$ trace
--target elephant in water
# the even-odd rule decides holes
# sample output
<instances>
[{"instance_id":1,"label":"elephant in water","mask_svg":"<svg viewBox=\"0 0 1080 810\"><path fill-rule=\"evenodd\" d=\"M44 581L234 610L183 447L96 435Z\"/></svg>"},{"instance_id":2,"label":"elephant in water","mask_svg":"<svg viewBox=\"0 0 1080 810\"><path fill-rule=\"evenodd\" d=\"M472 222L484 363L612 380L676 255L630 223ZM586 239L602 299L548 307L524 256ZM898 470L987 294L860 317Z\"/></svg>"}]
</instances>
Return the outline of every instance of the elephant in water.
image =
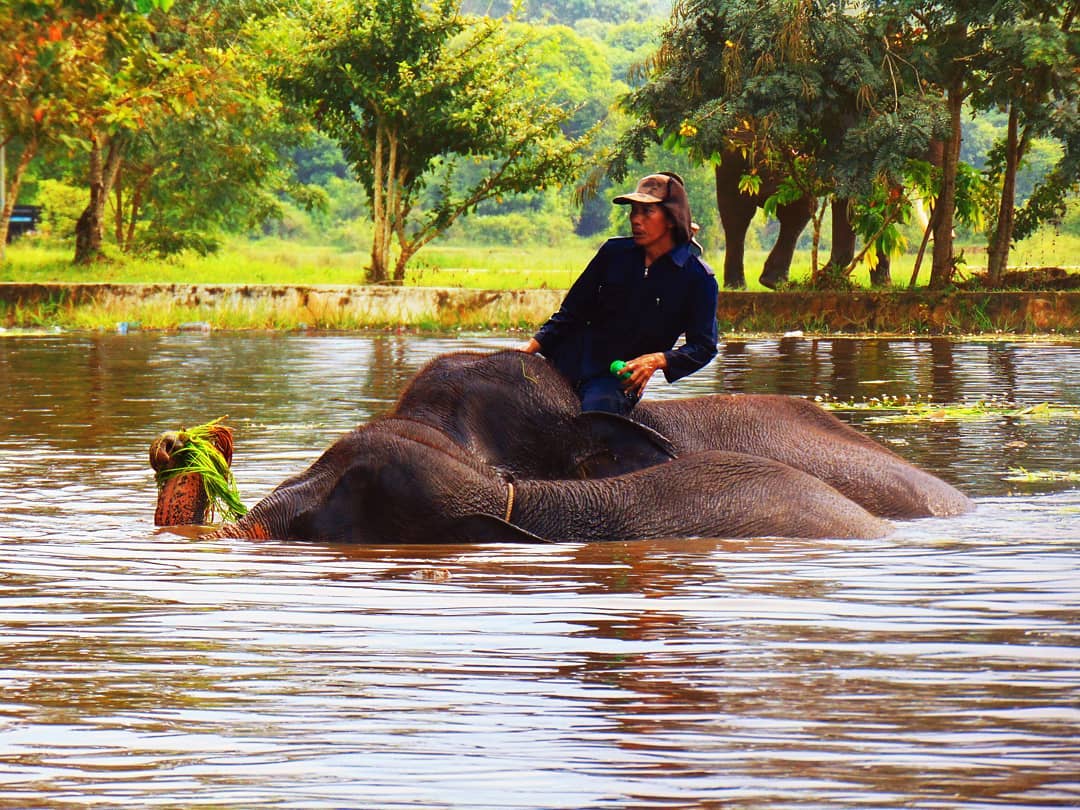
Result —
<instances>
[{"instance_id":1,"label":"elephant in water","mask_svg":"<svg viewBox=\"0 0 1080 810\"><path fill-rule=\"evenodd\" d=\"M284 482L246 517L219 530L224 535L390 543L479 540L590 540L677 536L738 536L873 537L887 533L889 524L877 518L956 514L971 509L971 502L948 484L922 471L806 400L768 395L724 395L641 403L632 414L641 424L608 414L583 414L567 381L541 357L514 351L457 354L439 356L417 373L388 415L341 438L308 470ZM159 493L157 525L201 524L206 501L197 475L172 478ZM172 465L177 440L166 433L151 449L152 466L159 470ZM217 446L231 454L231 441L215 436Z\"/></svg>"},{"instance_id":2,"label":"elephant in water","mask_svg":"<svg viewBox=\"0 0 1080 810\"><path fill-rule=\"evenodd\" d=\"M677 400L642 401L630 416L668 438L679 456L707 450L723 450L770 458L814 475L876 515L899 519L957 515L973 510L973 502L953 486L913 465L813 403L796 397L776 395L714 395Z\"/></svg>"},{"instance_id":3,"label":"elephant in water","mask_svg":"<svg viewBox=\"0 0 1080 810\"><path fill-rule=\"evenodd\" d=\"M806 473L769 459L719 451L699 453L613 477L588 480L509 480L442 431L418 421L384 416L343 436L304 472L283 483L236 522L223 525L209 536L377 544L401 543L603 541L702 536L707 537L786 536L812 538L874 538L888 534L892 526ZM158 513L188 523L201 519L192 502L190 520L184 520L185 500L201 487L195 482L160 491ZM156 463L168 463L168 449L157 442Z\"/></svg>"},{"instance_id":4,"label":"elephant in water","mask_svg":"<svg viewBox=\"0 0 1080 810\"><path fill-rule=\"evenodd\" d=\"M456 353L439 356L419 371L399 398L392 414L432 425L492 465L521 478L597 477L625 472L663 461L673 456L718 449L777 460L820 479L876 515L901 519L962 514L974 508L971 501L951 485L911 464L815 404L801 398L776 395L717 395L660 401L642 400L629 417L651 431L634 430L622 417L597 413L581 413L578 401L567 381L544 359L514 350L491 353Z\"/></svg>"}]
</instances>

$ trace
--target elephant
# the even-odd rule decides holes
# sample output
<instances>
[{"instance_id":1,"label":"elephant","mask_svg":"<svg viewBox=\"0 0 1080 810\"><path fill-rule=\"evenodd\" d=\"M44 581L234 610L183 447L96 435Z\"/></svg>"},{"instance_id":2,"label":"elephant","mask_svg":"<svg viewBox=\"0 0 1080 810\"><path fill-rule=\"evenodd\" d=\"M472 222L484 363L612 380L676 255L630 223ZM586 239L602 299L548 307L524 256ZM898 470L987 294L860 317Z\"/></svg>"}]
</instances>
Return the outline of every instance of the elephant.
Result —
<instances>
[{"instance_id":1,"label":"elephant","mask_svg":"<svg viewBox=\"0 0 1080 810\"><path fill-rule=\"evenodd\" d=\"M810 401L791 396L740 394L703 396L678 400L641 401L631 413L631 417L668 438L679 456L707 450L724 450L771 458L808 473L825 482L875 515L898 519L951 516L971 511L975 506L968 497L948 483L915 466Z\"/></svg>"},{"instance_id":2,"label":"elephant","mask_svg":"<svg viewBox=\"0 0 1080 810\"><path fill-rule=\"evenodd\" d=\"M281 484L235 523L227 523L210 533L209 537L377 544L476 542L628 541L675 537L736 537L783 536L813 538L878 538L891 532L891 523L874 516L814 477L770 459L720 451L698 453L620 475L600 479L510 480L439 430L421 422L387 416L357 428L336 441L304 472ZM158 512L179 517L184 504L160 503ZM192 489L179 486L171 491L174 498Z\"/></svg>"},{"instance_id":3,"label":"elephant","mask_svg":"<svg viewBox=\"0 0 1080 810\"><path fill-rule=\"evenodd\" d=\"M601 539L748 533L796 536L881 536L889 524L878 518L957 514L973 507L969 500L951 486L917 468L812 403L795 397L768 395L720 395L641 403L630 414L637 422L608 414L582 413L568 382L543 358L514 350L487 354L462 352L439 356L418 372L388 413L336 442L310 469L284 482L245 518L221 532L317 539L362 539L366 542L418 542L422 539ZM203 522L206 498L196 475L172 478L160 492L155 520L160 526ZM158 470L168 467L177 448L175 434L166 434L152 445L151 464ZM520 493L513 519L498 520L497 504L513 486ZM648 521L636 528L624 513L636 503L648 504ZM464 501L448 497L443 487L466 486L472 487ZM540 502L566 514L546 518L540 510L522 511ZM232 455L231 438L214 436L217 446ZM432 470L447 476L442 486L431 481ZM407 481L426 482L409 496ZM831 517L821 515L821 504L827 504ZM295 499L311 506L300 510Z\"/></svg>"},{"instance_id":4,"label":"elephant","mask_svg":"<svg viewBox=\"0 0 1080 810\"><path fill-rule=\"evenodd\" d=\"M745 237L758 208L764 207L765 201L778 190L782 177L758 167L762 182L756 193L744 193L740 188L741 177L753 168L740 149L733 147L724 151L714 173L718 211L724 233L724 261L723 286L732 290L746 287L744 265ZM772 249L767 256L759 282L771 289L786 281L799 237L812 218L814 200L808 194L795 200L777 206L776 215L780 225L779 233Z\"/></svg>"},{"instance_id":5,"label":"elephant","mask_svg":"<svg viewBox=\"0 0 1080 810\"><path fill-rule=\"evenodd\" d=\"M816 476L877 516L902 519L961 514L974 508L970 500L951 485L911 464L810 401L790 396L745 394L708 396L659 401L641 400L628 417L643 427L635 431L622 416L582 412L570 385L551 364L537 356L515 351L489 353L451 353L434 359L417 373L392 410L395 415L424 422L437 428L493 466L521 478L599 477L626 472L679 455L709 450L720 450L770 458Z\"/></svg>"}]
</instances>

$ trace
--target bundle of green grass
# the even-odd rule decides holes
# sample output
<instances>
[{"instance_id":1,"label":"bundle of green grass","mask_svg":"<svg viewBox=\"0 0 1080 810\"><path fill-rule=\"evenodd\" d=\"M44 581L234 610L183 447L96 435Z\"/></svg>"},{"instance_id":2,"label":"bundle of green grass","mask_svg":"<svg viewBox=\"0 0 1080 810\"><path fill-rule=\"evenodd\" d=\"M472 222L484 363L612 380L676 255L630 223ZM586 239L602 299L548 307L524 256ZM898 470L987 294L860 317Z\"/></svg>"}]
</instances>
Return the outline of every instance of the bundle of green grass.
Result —
<instances>
[{"instance_id":1,"label":"bundle of green grass","mask_svg":"<svg viewBox=\"0 0 1080 810\"><path fill-rule=\"evenodd\" d=\"M235 520L246 514L248 510L241 501L236 483L228 460L217 445L225 446L231 458L232 430L223 424L224 416L210 422L188 429L182 427L177 435L178 447L172 450L170 456L171 462L168 468L156 472L156 482L159 490L174 477L190 474L200 474L207 501L207 510L211 521L218 512L227 520Z\"/></svg>"}]
</instances>

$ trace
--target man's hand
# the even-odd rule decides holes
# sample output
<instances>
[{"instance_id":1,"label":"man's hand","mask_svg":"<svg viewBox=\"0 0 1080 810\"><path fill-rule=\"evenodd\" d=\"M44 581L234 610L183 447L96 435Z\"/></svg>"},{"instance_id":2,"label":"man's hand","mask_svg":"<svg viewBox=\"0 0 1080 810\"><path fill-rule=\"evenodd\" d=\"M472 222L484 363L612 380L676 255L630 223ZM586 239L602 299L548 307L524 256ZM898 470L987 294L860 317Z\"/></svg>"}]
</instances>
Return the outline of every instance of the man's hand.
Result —
<instances>
[{"instance_id":1,"label":"man's hand","mask_svg":"<svg viewBox=\"0 0 1080 810\"><path fill-rule=\"evenodd\" d=\"M631 374L623 379L624 391L640 397L645 387L655 372L668 366L665 354L657 352L640 356L628 361L624 367L623 373L630 370Z\"/></svg>"},{"instance_id":2,"label":"man's hand","mask_svg":"<svg viewBox=\"0 0 1080 810\"><path fill-rule=\"evenodd\" d=\"M519 351L530 353L536 353L541 350L541 346L535 338L530 338L528 342L519 348Z\"/></svg>"}]
</instances>

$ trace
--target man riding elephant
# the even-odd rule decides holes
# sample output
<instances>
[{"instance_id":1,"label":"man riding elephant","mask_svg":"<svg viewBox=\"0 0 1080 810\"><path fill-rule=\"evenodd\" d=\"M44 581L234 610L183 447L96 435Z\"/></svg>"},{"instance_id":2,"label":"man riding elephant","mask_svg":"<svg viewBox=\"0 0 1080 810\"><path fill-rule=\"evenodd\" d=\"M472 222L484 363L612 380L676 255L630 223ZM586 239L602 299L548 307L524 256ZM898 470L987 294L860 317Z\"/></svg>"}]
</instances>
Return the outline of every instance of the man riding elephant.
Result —
<instances>
[{"instance_id":1,"label":"man riding elephant","mask_svg":"<svg viewBox=\"0 0 1080 810\"><path fill-rule=\"evenodd\" d=\"M693 240L693 224L685 186L679 175L664 172L643 177L635 191L615 198L614 204L630 205L631 237L608 240L571 287L560 308L522 348L527 353L542 353L568 378L586 411L598 410L625 415L636 405L653 373L661 369L669 383L697 371L713 359L717 352L716 310L719 290L711 268L698 255ZM610 373L611 364L618 359L626 362L618 377ZM678 349L672 348L682 334L686 340Z\"/></svg>"}]
</instances>

